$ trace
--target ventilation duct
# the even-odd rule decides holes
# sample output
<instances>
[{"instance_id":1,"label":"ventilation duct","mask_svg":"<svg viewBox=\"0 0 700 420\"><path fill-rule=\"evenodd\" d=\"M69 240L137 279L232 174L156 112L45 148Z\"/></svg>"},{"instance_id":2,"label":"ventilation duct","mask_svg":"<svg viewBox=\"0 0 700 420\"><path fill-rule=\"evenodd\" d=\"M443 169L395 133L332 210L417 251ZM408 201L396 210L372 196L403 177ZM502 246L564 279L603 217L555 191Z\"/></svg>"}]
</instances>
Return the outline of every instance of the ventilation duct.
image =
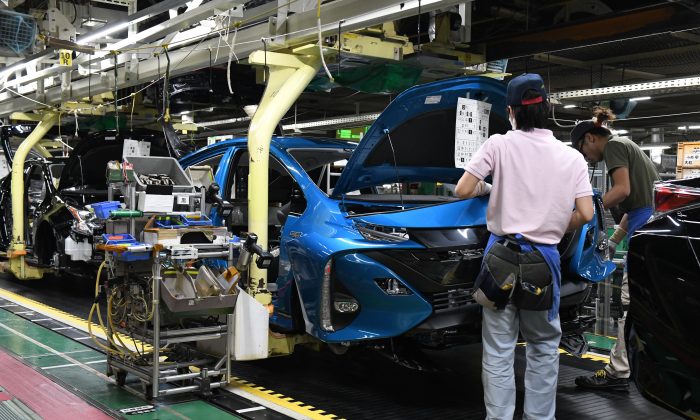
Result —
<instances>
[{"instance_id":1,"label":"ventilation duct","mask_svg":"<svg viewBox=\"0 0 700 420\"><path fill-rule=\"evenodd\" d=\"M37 31L37 25L34 17L26 14L22 14L7 10L0 10L0 49L8 49L17 54L19 54L31 47L36 37Z\"/></svg>"}]
</instances>

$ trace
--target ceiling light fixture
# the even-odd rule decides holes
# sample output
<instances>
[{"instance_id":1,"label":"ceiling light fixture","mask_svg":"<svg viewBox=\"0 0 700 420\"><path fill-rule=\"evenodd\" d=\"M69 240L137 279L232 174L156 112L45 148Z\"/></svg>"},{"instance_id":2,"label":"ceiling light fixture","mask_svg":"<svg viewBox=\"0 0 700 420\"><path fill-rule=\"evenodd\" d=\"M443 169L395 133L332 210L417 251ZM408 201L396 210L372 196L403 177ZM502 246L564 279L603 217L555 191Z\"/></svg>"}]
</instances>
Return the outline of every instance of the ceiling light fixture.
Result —
<instances>
[{"instance_id":1,"label":"ceiling light fixture","mask_svg":"<svg viewBox=\"0 0 700 420\"><path fill-rule=\"evenodd\" d=\"M566 106L565 104L563 108L567 109L576 108L576 105L572 104L567 104Z\"/></svg>"},{"instance_id":2,"label":"ceiling light fixture","mask_svg":"<svg viewBox=\"0 0 700 420\"><path fill-rule=\"evenodd\" d=\"M669 145L644 145L640 146L641 151L642 150L662 150L669 149L672 147Z\"/></svg>"},{"instance_id":3,"label":"ceiling light fixture","mask_svg":"<svg viewBox=\"0 0 700 420\"><path fill-rule=\"evenodd\" d=\"M641 101L649 100L652 98L649 96L641 96L643 97L638 97L632 98L629 100L638 102Z\"/></svg>"},{"instance_id":4,"label":"ceiling light fixture","mask_svg":"<svg viewBox=\"0 0 700 420\"><path fill-rule=\"evenodd\" d=\"M105 25L106 27L99 28L86 34L76 41L76 44L81 45L91 42L127 28L127 27L131 25L136 24L149 18L149 15L146 15L132 20L128 20L124 22L117 23L112 26L112 24Z\"/></svg>"},{"instance_id":5,"label":"ceiling light fixture","mask_svg":"<svg viewBox=\"0 0 700 420\"><path fill-rule=\"evenodd\" d=\"M688 129L693 130L695 130L700 129L700 125L691 125L693 126L688 126Z\"/></svg>"},{"instance_id":6,"label":"ceiling light fixture","mask_svg":"<svg viewBox=\"0 0 700 420\"><path fill-rule=\"evenodd\" d=\"M680 126L679 125L678 130L687 130L687 126Z\"/></svg>"}]
</instances>

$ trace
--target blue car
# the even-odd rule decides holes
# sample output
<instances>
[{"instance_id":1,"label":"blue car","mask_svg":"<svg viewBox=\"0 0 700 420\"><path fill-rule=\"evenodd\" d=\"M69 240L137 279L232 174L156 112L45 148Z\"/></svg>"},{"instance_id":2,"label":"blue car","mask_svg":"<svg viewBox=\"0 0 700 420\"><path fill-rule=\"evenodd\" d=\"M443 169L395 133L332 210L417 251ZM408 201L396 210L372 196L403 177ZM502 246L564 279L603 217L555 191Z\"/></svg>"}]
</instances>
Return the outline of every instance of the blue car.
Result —
<instances>
[{"instance_id":1,"label":"blue car","mask_svg":"<svg viewBox=\"0 0 700 420\"><path fill-rule=\"evenodd\" d=\"M509 126L505 111L505 85L498 81L479 77L464 77L413 87L396 98L373 124L359 143L298 137L275 137L271 141L269 191L269 250L280 249L267 277L276 287L271 329L281 332L310 334L340 352L353 344L370 343L375 347L394 339L436 349L480 340L481 311L471 294L488 236L485 217L488 198L458 199L451 192L464 170L454 167L456 106L459 96L491 103L490 133L504 133ZM603 280L615 268L607 261L607 247L600 201L596 196L596 216L593 221L561 242L563 277L561 312L563 329L569 334L561 342L570 350L581 351L586 342L577 337L593 318L579 317L579 309L590 293L592 282ZM182 158L181 165L212 165L224 199L233 205L233 213L224 220L214 217L237 233L247 231L249 157L246 137L219 142Z\"/></svg>"}]
</instances>

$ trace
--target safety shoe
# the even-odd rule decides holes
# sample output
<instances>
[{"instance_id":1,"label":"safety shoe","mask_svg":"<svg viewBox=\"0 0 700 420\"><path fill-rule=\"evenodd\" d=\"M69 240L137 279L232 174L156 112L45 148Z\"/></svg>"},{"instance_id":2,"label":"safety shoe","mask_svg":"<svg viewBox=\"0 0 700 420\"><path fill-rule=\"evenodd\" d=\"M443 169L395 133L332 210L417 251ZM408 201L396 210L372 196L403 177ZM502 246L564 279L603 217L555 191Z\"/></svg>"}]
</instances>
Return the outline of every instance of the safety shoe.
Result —
<instances>
[{"instance_id":1,"label":"safety shoe","mask_svg":"<svg viewBox=\"0 0 700 420\"><path fill-rule=\"evenodd\" d=\"M601 390L628 391L629 386L627 378L611 378L604 369L602 369L595 372L595 374L590 376L580 376L575 379L575 384L580 387L588 389Z\"/></svg>"}]
</instances>

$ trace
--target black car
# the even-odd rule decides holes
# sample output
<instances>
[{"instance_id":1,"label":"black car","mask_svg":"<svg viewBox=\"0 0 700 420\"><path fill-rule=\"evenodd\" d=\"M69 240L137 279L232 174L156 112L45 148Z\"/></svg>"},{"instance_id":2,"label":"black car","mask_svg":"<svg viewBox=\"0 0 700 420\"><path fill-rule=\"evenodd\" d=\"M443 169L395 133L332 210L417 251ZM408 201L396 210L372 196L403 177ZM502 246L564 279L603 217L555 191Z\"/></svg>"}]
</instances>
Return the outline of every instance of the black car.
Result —
<instances>
[{"instance_id":1,"label":"black car","mask_svg":"<svg viewBox=\"0 0 700 420\"><path fill-rule=\"evenodd\" d=\"M631 303L626 324L627 344L633 378L641 392L647 397L679 413L700 420L700 337L698 323L700 315L700 178L656 183L655 189L655 216L631 238L628 256L628 269Z\"/></svg>"},{"instance_id":2,"label":"black car","mask_svg":"<svg viewBox=\"0 0 700 420\"><path fill-rule=\"evenodd\" d=\"M40 268L42 272L66 273L77 276L94 276L96 261L92 254L92 244L94 235L102 233L103 224L94 220L94 215L85 209L88 204L108 200L106 173L107 162L122 159L124 138L109 130L91 134L80 140L67 158L46 158L33 154L25 162L24 179L25 215L25 227L24 238L27 252L26 263ZM6 251L10 248L13 219L17 216L12 214L11 173L0 181L0 251ZM126 137L151 142L150 155L155 156L168 156L162 133L140 131L136 133L126 133Z\"/></svg>"}]
</instances>

